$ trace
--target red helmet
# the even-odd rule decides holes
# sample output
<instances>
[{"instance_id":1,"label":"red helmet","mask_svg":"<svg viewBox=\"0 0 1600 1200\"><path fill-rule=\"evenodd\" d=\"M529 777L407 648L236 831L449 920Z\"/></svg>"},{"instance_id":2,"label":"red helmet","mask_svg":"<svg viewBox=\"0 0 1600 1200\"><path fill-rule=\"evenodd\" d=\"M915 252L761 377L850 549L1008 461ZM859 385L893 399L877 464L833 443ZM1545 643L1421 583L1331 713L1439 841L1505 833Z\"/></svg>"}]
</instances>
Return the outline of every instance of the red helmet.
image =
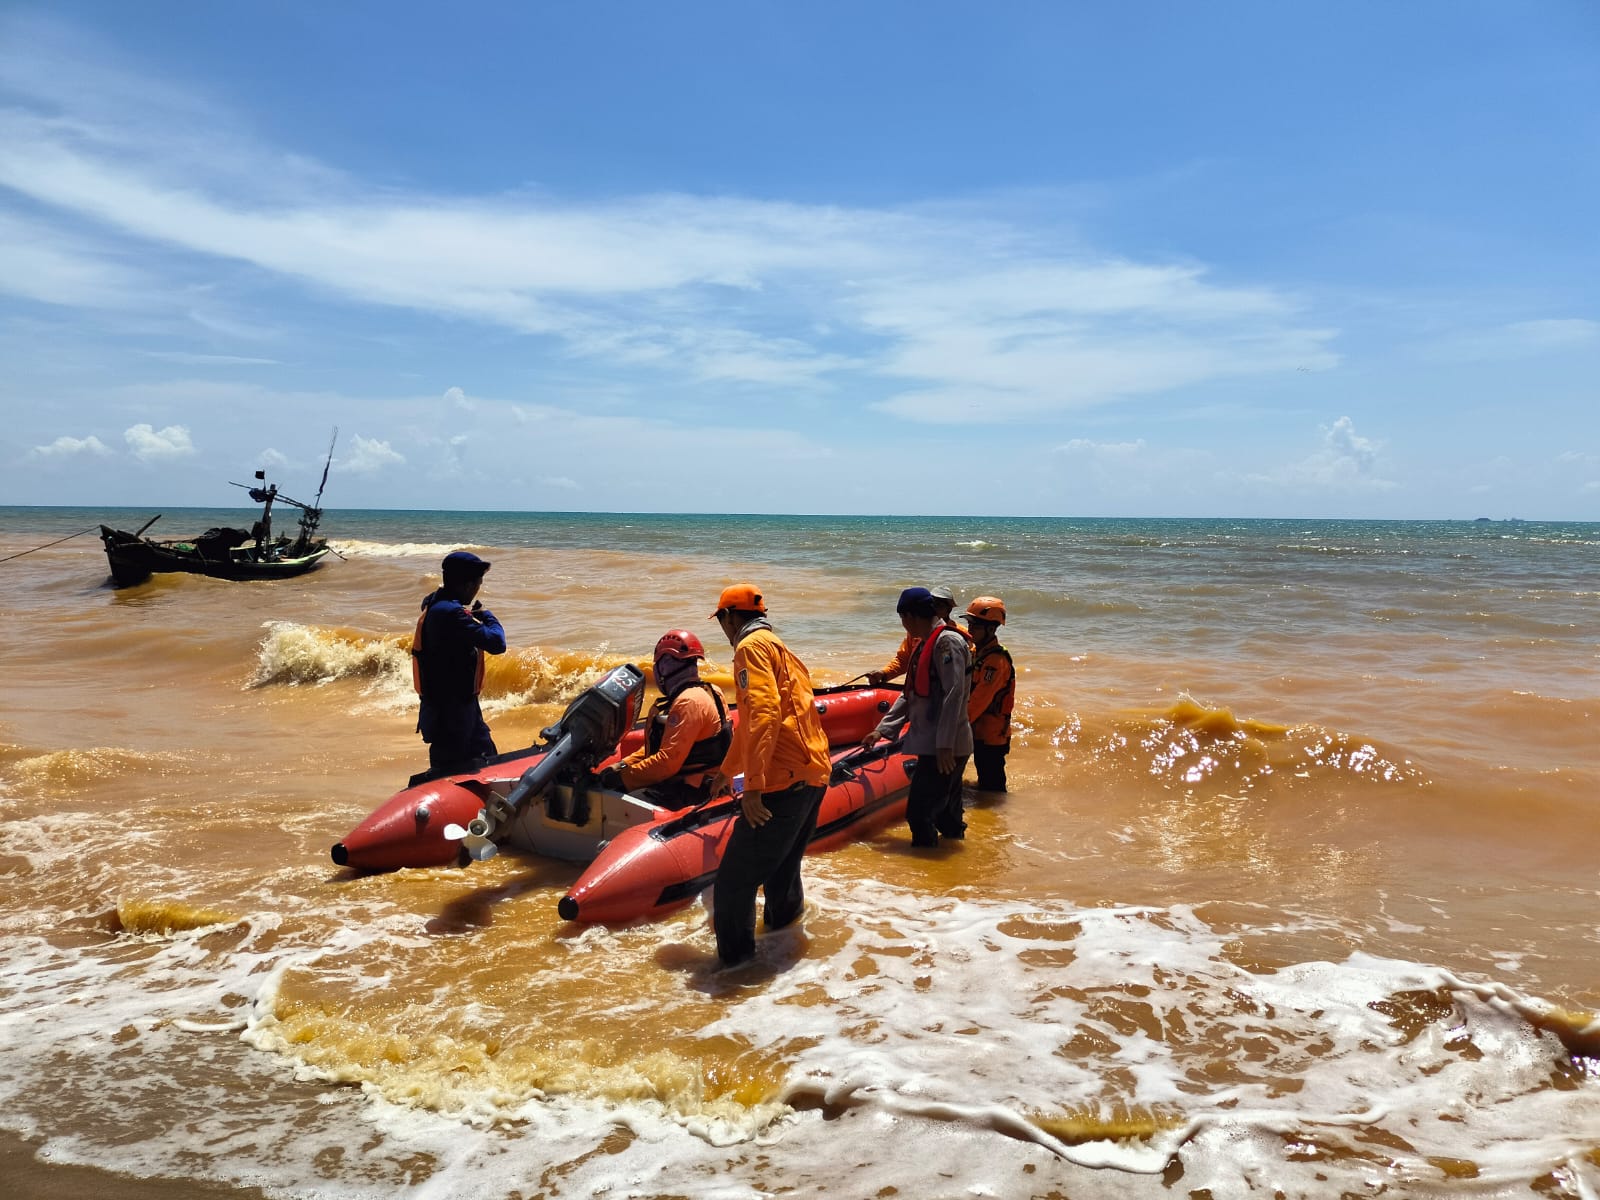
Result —
<instances>
[{"instance_id":1,"label":"red helmet","mask_svg":"<svg viewBox=\"0 0 1600 1200\"><path fill-rule=\"evenodd\" d=\"M692 632L680 629L667 631L658 641L654 649L653 660L668 658L683 660L705 659L705 652L701 640Z\"/></svg>"}]
</instances>

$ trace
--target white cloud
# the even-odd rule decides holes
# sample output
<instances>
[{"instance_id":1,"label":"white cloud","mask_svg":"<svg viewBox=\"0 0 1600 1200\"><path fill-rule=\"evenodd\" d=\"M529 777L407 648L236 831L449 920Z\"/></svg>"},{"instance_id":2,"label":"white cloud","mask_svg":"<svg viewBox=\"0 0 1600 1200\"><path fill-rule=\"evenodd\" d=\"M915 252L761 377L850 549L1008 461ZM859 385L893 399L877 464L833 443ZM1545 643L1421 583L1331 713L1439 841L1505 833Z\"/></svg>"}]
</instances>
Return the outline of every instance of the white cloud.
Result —
<instances>
[{"instance_id":1,"label":"white cloud","mask_svg":"<svg viewBox=\"0 0 1600 1200\"><path fill-rule=\"evenodd\" d=\"M580 485L573 479L562 476L560 477L547 477L539 480L544 486L557 489L575 491L580 489Z\"/></svg>"},{"instance_id":2,"label":"white cloud","mask_svg":"<svg viewBox=\"0 0 1600 1200\"><path fill-rule=\"evenodd\" d=\"M461 387L452 386L444 392L443 398L446 403L462 411L471 412L475 410L477 406L476 401L469 399Z\"/></svg>"},{"instance_id":3,"label":"white cloud","mask_svg":"<svg viewBox=\"0 0 1600 1200\"><path fill-rule=\"evenodd\" d=\"M1399 485L1379 475L1379 460L1383 444L1357 434L1352 419L1342 415L1330 426L1319 427L1322 446L1307 457L1271 472L1246 476L1247 482L1300 491L1392 490Z\"/></svg>"},{"instance_id":4,"label":"white cloud","mask_svg":"<svg viewBox=\"0 0 1600 1200\"><path fill-rule=\"evenodd\" d=\"M81 439L63 435L48 445L33 447L29 452L29 457L44 458L64 458L88 455L99 457L109 457L113 452L93 435Z\"/></svg>"},{"instance_id":5,"label":"white cloud","mask_svg":"<svg viewBox=\"0 0 1600 1200\"><path fill-rule=\"evenodd\" d=\"M1147 445L1142 438L1132 442L1097 442L1087 439L1078 438L1053 448L1058 453L1102 459L1122 459L1138 455L1144 451Z\"/></svg>"},{"instance_id":6,"label":"white cloud","mask_svg":"<svg viewBox=\"0 0 1600 1200\"><path fill-rule=\"evenodd\" d=\"M393 449L387 440L371 439L357 435L352 440L353 444L350 453L337 463L340 469L358 474L374 474L389 466L402 465L406 462L405 457Z\"/></svg>"},{"instance_id":7,"label":"white cloud","mask_svg":"<svg viewBox=\"0 0 1600 1200\"><path fill-rule=\"evenodd\" d=\"M195 451L189 430L185 427L176 425L169 426L157 431L150 424L142 423L133 426L124 431L124 437L134 457L140 461L148 463L167 461L192 455Z\"/></svg>"},{"instance_id":8,"label":"white cloud","mask_svg":"<svg viewBox=\"0 0 1600 1200\"><path fill-rule=\"evenodd\" d=\"M282 470L289 465L289 460L285 455L273 448L269 447L256 456L256 460L262 470Z\"/></svg>"}]
</instances>

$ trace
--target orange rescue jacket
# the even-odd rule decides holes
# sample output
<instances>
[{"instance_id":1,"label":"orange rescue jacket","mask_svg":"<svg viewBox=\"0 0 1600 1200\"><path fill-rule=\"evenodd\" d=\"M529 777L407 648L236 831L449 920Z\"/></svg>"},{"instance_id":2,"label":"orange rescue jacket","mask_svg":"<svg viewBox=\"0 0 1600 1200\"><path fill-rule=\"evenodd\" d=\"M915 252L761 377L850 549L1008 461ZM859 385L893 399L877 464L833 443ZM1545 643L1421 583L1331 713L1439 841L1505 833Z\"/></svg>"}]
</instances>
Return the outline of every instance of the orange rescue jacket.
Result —
<instances>
[{"instance_id":1,"label":"orange rescue jacket","mask_svg":"<svg viewBox=\"0 0 1600 1200\"><path fill-rule=\"evenodd\" d=\"M730 777L743 770L745 792L764 793L781 791L799 782L825 787L831 771L828 741L815 707L814 693L807 668L768 627L758 627L740 638L732 661L739 717L731 748L721 770Z\"/></svg>"},{"instance_id":2,"label":"orange rescue jacket","mask_svg":"<svg viewBox=\"0 0 1600 1200\"><path fill-rule=\"evenodd\" d=\"M1014 708L1015 680L1014 664L1008 651L997 639L975 651L972 685L969 700L969 717L975 741L986 745L1004 745L1009 739L1010 716Z\"/></svg>"}]
</instances>

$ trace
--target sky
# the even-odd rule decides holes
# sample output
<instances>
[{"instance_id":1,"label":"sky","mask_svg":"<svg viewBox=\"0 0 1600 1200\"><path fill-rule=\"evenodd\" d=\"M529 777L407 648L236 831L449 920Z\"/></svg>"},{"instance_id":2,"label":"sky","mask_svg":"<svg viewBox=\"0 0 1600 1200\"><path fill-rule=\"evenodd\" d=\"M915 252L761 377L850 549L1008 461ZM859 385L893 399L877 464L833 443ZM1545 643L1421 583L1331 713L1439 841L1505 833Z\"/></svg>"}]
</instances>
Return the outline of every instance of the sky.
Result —
<instances>
[{"instance_id":1,"label":"sky","mask_svg":"<svg viewBox=\"0 0 1600 1200\"><path fill-rule=\"evenodd\" d=\"M333 440L326 507L483 510L1600 520L1600 5L1587 0L1071 2L532 3L276 0L0 3L0 504L229 507L254 469L308 500Z\"/></svg>"}]
</instances>

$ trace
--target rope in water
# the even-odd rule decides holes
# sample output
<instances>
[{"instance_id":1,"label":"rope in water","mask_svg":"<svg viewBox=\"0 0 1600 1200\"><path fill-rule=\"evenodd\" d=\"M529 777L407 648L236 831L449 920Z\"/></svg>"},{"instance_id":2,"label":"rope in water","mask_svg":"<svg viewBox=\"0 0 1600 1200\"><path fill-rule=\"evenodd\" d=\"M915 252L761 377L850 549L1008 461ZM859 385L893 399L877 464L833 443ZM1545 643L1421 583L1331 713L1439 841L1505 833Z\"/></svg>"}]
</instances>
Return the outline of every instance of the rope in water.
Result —
<instances>
[{"instance_id":1,"label":"rope in water","mask_svg":"<svg viewBox=\"0 0 1600 1200\"><path fill-rule=\"evenodd\" d=\"M88 528L33 548L0 559L0 562L5 562L22 556L60 543L93 531L98 527L92 527Z\"/></svg>"}]
</instances>

